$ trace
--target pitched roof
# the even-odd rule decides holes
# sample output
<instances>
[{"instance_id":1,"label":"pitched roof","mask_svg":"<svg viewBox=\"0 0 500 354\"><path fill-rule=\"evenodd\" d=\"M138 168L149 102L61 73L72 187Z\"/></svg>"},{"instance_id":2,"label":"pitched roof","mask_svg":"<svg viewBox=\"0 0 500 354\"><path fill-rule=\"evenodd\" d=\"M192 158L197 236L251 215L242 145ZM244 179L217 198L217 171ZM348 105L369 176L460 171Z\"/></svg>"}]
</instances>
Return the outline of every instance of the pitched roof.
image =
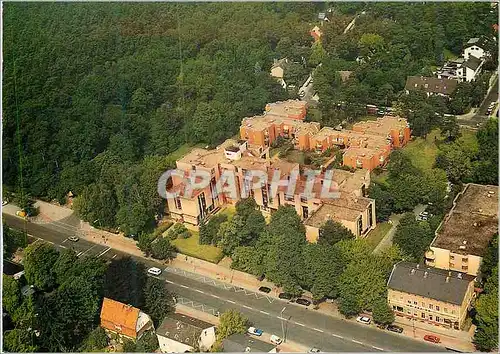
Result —
<instances>
[{"instance_id":1,"label":"pitched roof","mask_svg":"<svg viewBox=\"0 0 500 354\"><path fill-rule=\"evenodd\" d=\"M478 38L479 37L469 39L469 41L464 45L464 49L472 46L476 46L481 48L484 49L488 41L489 40L485 37L483 36Z\"/></svg>"},{"instance_id":2,"label":"pitched roof","mask_svg":"<svg viewBox=\"0 0 500 354\"><path fill-rule=\"evenodd\" d=\"M451 79L440 79L432 77L414 76L409 76L406 82L405 89L409 91L416 91L423 90L429 93L440 93L445 95L449 95L455 91L458 81Z\"/></svg>"},{"instance_id":3,"label":"pitched roof","mask_svg":"<svg viewBox=\"0 0 500 354\"><path fill-rule=\"evenodd\" d=\"M388 281L388 288L437 300L458 305L462 304L470 282L476 277L467 274L435 268L428 267L420 264L409 262L400 262L394 265L392 272Z\"/></svg>"},{"instance_id":4,"label":"pitched roof","mask_svg":"<svg viewBox=\"0 0 500 354\"><path fill-rule=\"evenodd\" d=\"M127 336L135 339L137 335L136 329L136 325L139 315L140 310L136 308L108 298L104 298L102 306L100 318L101 318L101 327Z\"/></svg>"},{"instance_id":5,"label":"pitched roof","mask_svg":"<svg viewBox=\"0 0 500 354\"><path fill-rule=\"evenodd\" d=\"M267 353L276 347L275 346L259 340L253 337L251 338L246 336L242 334L234 334L223 340L223 344L224 352L237 352L241 353L248 352L260 352Z\"/></svg>"},{"instance_id":6,"label":"pitched roof","mask_svg":"<svg viewBox=\"0 0 500 354\"><path fill-rule=\"evenodd\" d=\"M193 347L197 347L200 336L203 330L207 328L213 327L213 325L209 323L184 315L176 313L168 315L162 322L160 326L156 331L156 334Z\"/></svg>"},{"instance_id":7,"label":"pitched roof","mask_svg":"<svg viewBox=\"0 0 500 354\"><path fill-rule=\"evenodd\" d=\"M475 55L470 55L468 60L464 62L464 66L475 71L480 65L482 61L474 56Z\"/></svg>"}]
</instances>

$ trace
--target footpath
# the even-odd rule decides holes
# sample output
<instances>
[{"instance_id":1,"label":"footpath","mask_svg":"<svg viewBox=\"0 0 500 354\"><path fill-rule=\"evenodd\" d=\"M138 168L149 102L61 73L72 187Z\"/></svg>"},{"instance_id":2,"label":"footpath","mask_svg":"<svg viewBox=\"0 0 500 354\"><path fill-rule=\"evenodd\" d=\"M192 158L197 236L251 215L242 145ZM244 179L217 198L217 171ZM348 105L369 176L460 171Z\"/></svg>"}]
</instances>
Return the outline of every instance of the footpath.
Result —
<instances>
[{"instance_id":1,"label":"footpath","mask_svg":"<svg viewBox=\"0 0 500 354\"><path fill-rule=\"evenodd\" d=\"M167 266L195 273L253 291L257 291L263 285L273 290L267 295L277 297L282 290L269 281L259 281L255 276L239 271L230 268L228 262L223 262L224 266L181 254L178 254L176 258L169 262ZM439 336L443 346L460 351L469 352L476 351L471 341L474 331L472 327L469 332L447 329L420 322L397 317L395 323L404 328L403 335L420 340L427 334L433 334ZM123 252L139 257L146 258L143 253L137 246L135 241L120 234L115 234L94 228L86 222L79 220L79 235L88 241L104 245ZM35 223L45 223L64 224L66 220L74 218L73 211L69 208L39 201L35 205L39 207L39 216L31 221ZM334 303L320 303L316 311L334 317L343 318ZM10 204L2 208L3 213L14 215L19 208ZM190 309L194 311L201 311Z\"/></svg>"}]
</instances>

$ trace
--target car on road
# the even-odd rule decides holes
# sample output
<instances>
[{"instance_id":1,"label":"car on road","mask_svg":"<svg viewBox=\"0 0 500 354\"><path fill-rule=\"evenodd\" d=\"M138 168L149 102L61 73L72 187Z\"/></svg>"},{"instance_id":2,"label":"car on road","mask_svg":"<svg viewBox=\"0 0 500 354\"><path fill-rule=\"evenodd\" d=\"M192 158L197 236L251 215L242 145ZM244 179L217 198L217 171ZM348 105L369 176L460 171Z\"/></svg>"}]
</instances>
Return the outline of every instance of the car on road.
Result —
<instances>
[{"instance_id":1,"label":"car on road","mask_svg":"<svg viewBox=\"0 0 500 354\"><path fill-rule=\"evenodd\" d=\"M79 237L77 236L72 236L68 237L68 240L74 242L75 242L79 241Z\"/></svg>"},{"instance_id":2,"label":"car on road","mask_svg":"<svg viewBox=\"0 0 500 354\"><path fill-rule=\"evenodd\" d=\"M147 273L153 275L157 276L161 274L163 272L158 268L154 267L147 269Z\"/></svg>"},{"instance_id":3,"label":"car on road","mask_svg":"<svg viewBox=\"0 0 500 354\"><path fill-rule=\"evenodd\" d=\"M2 206L3 206L7 205L9 202L8 198L7 200L6 198L4 201L3 199Z\"/></svg>"},{"instance_id":4,"label":"car on road","mask_svg":"<svg viewBox=\"0 0 500 354\"><path fill-rule=\"evenodd\" d=\"M295 301L298 304L302 305L307 306L311 305L311 301L307 300L307 299L300 298Z\"/></svg>"},{"instance_id":5,"label":"car on road","mask_svg":"<svg viewBox=\"0 0 500 354\"><path fill-rule=\"evenodd\" d=\"M250 327L247 329L247 333L253 335L258 336L262 336L263 332L263 330L262 330L254 327Z\"/></svg>"},{"instance_id":6,"label":"car on road","mask_svg":"<svg viewBox=\"0 0 500 354\"><path fill-rule=\"evenodd\" d=\"M291 300L293 299L293 295L288 293L281 293L277 296L281 299L287 300Z\"/></svg>"},{"instance_id":7,"label":"car on road","mask_svg":"<svg viewBox=\"0 0 500 354\"><path fill-rule=\"evenodd\" d=\"M300 91L299 93L299 97L303 98L305 95L305 91Z\"/></svg>"},{"instance_id":8,"label":"car on road","mask_svg":"<svg viewBox=\"0 0 500 354\"><path fill-rule=\"evenodd\" d=\"M318 348L314 347L310 349L309 349L308 353L319 353L322 351Z\"/></svg>"},{"instance_id":9,"label":"car on road","mask_svg":"<svg viewBox=\"0 0 500 354\"><path fill-rule=\"evenodd\" d=\"M361 316L357 317L356 321L360 323L366 324L370 324L371 323L371 319L368 317L364 316Z\"/></svg>"},{"instance_id":10,"label":"car on road","mask_svg":"<svg viewBox=\"0 0 500 354\"><path fill-rule=\"evenodd\" d=\"M272 336L271 334L270 340L272 344L278 345L282 343L282 339L279 337L273 334Z\"/></svg>"},{"instance_id":11,"label":"car on road","mask_svg":"<svg viewBox=\"0 0 500 354\"><path fill-rule=\"evenodd\" d=\"M401 333L403 332L403 328L396 325L388 325L387 328L387 330L397 333Z\"/></svg>"},{"instance_id":12,"label":"car on road","mask_svg":"<svg viewBox=\"0 0 500 354\"><path fill-rule=\"evenodd\" d=\"M432 335L425 335L424 338L424 340L434 343L440 343L440 338L438 336Z\"/></svg>"},{"instance_id":13,"label":"car on road","mask_svg":"<svg viewBox=\"0 0 500 354\"><path fill-rule=\"evenodd\" d=\"M272 290L268 287L263 286L259 287L259 291L266 293L270 293L271 291Z\"/></svg>"}]
</instances>

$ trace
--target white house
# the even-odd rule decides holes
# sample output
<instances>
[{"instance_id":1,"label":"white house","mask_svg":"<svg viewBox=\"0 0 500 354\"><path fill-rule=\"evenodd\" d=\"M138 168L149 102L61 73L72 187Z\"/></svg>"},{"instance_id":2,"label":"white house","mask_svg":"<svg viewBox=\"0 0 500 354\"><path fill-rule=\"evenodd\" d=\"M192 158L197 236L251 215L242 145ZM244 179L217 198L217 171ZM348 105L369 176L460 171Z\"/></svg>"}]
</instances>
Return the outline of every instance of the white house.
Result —
<instances>
[{"instance_id":1,"label":"white house","mask_svg":"<svg viewBox=\"0 0 500 354\"><path fill-rule=\"evenodd\" d=\"M162 353L177 353L192 352L209 351L215 342L216 338L215 328L212 324L187 316L178 313L174 313L163 320L160 326L156 331L160 349Z\"/></svg>"},{"instance_id":2,"label":"white house","mask_svg":"<svg viewBox=\"0 0 500 354\"><path fill-rule=\"evenodd\" d=\"M465 60L468 60L470 56L473 56L479 59L483 59L484 57L488 55L488 53L486 50L486 42L487 40L483 37L479 38L472 38L466 43L464 47L463 56Z\"/></svg>"}]
</instances>

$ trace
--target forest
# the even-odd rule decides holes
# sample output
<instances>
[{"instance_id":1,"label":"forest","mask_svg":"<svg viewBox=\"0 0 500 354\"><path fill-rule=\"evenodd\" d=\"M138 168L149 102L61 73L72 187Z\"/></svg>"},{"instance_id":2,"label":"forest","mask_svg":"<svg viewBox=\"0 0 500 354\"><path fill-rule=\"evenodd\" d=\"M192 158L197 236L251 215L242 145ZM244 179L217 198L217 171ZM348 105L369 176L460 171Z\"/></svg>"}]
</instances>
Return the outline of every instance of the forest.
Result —
<instances>
[{"instance_id":1,"label":"forest","mask_svg":"<svg viewBox=\"0 0 500 354\"><path fill-rule=\"evenodd\" d=\"M123 230L128 236L152 229L156 217L161 217L165 205L156 192L157 176L174 165L178 149L194 145L213 146L236 134L242 117L261 114L266 103L287 98L289 94L269 76L269 71L274 59L285 57L302 60L308 71L321 62L322 66L315 76L315 85L320 96L321 123L329 125L342 119L332 107L339 99L348 102L344 115L355 120L359 115L359 106L367 103L380 104L397 100L407 75L426 74L450 55L459 55L462 44L472 36L493 34L490 24L496 20L489 3L366 3L237 3L157 3L139 4L99 3L8 3L4 8L3 185L20 196L23 203L29 197L63 201L69 191L78 196L75 206L81 217L97 226ZM332 8L331 21L325 24L322 42L313 46L309 32L319 12ZM344 83L339 82L336 70L353 70L352 78ZM343 34L344 27L361 12L352 31ZM359 65L355 60L359 57L366 58Z\"/></svg>"}]
</instances>

